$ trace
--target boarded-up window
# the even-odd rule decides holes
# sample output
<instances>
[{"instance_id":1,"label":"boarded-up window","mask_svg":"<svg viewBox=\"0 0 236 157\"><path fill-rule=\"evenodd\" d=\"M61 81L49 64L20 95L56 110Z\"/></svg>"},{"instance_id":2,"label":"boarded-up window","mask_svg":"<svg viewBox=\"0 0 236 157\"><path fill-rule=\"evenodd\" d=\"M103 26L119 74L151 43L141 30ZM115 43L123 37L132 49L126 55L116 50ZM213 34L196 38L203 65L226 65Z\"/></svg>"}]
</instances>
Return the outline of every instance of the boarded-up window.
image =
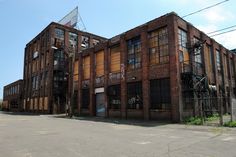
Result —
<instances>
[{"instance_id":1,"label":"boarded-up window","mask_svg":"<svg viewBox=\"0 0 236 157\"><path fill-rule=\"evenodd\" d=\"M34 103L32 98L30 101L30 110L33 110L33 103Z\"/></svg>"},{"instance_id":2,"label":"boarded-up window","mask_svg":"<svg viewBox=\"0 0 236 157\"><path fill-rule=\"evenodd\" d=\"M78 72L79 65L79 61L75 61L74 66L74 75L73 79L74 81L78 81L78 74L79 70Z\"/></svg>"},{"instance_id":3,"label":"boarded-up window","mask_svg":"<svg viewBox=\"0 0 236 157\"><path fill-rule=\"evenodd\" d=\"M34 110L38 110L38 99L36 97L34 100L35 104L34 102Z\"/></svg>"},{"instance_id":4,"label":"boarded-up window","mask_svg":"<svg viewBox=\"0 0 236 157\"><path fill-rule=\"evenodd\" d=\"M101 52L98 52L95 54L96 58L95 56L96 60L95 58L95 63L96 71L95 69L96 73L96 77L99 77L104 75L104 51L99 51Z\"/></svg>"},{"instance_id":5,"label":"boarded-up window","mask_svg":"<svg viewBox=\"0 0 236 157\"><path fill-rule=\"evenodd\" d=\"M48 110L48 97L44 97L44 110Z\"/></svg>"},{"instance_id":6,"label":"boarded-up window","mask_svg":"<svg viewBox=\"0 0 236 157\"><path fill-rule=\"evenodd\" d=\"M90 56L87 56L83 58L83 75L84 79L89 79L90 77Z\"/></svg>"},{"instance_id":7,"label":"boarded-up window","mask_svg":"<svg viewBox=\"0 0 236 157\"><path fill-rule=\"evenodd\" d=\"M39 102L39 110L43 110L43 99L44 98L40 97Z\"/></svg>"},{"instance_id":8,"label":"boarded-up window","mask_svg":"<svg viewBox=\"0 0 236 157\"><path fill-rule=\"evenodd\" d=\"M111 59L110 64L111 72L119 72L120 70L120 47L118 46L111 48Z\"/></svg>"}]
</instances>

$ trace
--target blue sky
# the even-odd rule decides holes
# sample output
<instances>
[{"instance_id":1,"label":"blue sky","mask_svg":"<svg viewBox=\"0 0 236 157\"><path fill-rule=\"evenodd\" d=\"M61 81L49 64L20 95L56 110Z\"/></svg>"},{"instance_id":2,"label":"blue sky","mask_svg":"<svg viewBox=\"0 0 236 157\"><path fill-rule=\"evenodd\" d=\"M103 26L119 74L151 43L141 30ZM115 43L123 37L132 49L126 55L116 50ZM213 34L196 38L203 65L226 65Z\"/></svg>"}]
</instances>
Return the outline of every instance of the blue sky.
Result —
<instances>
[{"instance_id":1,"label":"blue sky","mask_svg":"<svg viewBox=\"0 0 236 157\"><path fill-rule=\"evenodd\" d=\"M220 2L221 0L0 0L0 73L0 99L2 98L3 92L3 86L22 78L23 76L23 61L25 45L39 33L44 28L52 21L58 21L77 6L85 24L87 31L99 35L109 38L142 24L169 12L174 11L182 16L213 4ZM193 15L185 18L186 20L207 33L216 30L230 26L236 25L236 1L230 0L218 6ZM215 37L215 39L226 47L230 49L236 48L236 31Z\"/></svg>"}]
</instances>

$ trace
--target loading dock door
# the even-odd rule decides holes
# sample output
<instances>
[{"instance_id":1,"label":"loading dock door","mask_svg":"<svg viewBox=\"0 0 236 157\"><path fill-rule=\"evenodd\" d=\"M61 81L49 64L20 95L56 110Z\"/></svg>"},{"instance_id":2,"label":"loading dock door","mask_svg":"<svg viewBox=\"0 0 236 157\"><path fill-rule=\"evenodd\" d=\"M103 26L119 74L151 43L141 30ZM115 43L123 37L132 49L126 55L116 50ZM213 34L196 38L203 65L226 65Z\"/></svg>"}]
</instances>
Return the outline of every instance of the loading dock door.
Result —
<instances>
[{"instance_id":1,"label":"loading dock door","mask_svg":"<svg viewBox=\"0 0 236 157\"><path fill-rule=\"evenodd\" d=\"M101 117L105 117L105 104L104 97L104 93L97 93L96 96L96 116Z\"/></svg>"}]
</instances>

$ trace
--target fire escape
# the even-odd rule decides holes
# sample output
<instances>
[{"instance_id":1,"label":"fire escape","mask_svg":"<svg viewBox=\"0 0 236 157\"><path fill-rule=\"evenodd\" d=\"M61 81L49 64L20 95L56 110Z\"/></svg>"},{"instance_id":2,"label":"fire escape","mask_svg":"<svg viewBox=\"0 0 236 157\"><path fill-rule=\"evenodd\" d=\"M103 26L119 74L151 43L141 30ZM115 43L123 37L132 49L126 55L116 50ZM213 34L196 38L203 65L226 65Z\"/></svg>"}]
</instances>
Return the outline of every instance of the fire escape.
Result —
<instances>
[{"instance_id":1,"label":"fire escape","mask_svg":"<svg viewBox=\"0 0 236 157\"><path fill-rule=\"evenodd\" d=\"M189 56L189 60L181 62L181 71L182 91L183 97L185 105L186 106L191 106L191 107L187 109L193 109L193 112L194 116L200 115L203 114L203 110L208 110L210 107L208 102L209 98L209 89L207 76L204 69L203 59L202 56L203 52L203 48L205 41L198 41L188 47Z\"/></svg>"}]
</instances>

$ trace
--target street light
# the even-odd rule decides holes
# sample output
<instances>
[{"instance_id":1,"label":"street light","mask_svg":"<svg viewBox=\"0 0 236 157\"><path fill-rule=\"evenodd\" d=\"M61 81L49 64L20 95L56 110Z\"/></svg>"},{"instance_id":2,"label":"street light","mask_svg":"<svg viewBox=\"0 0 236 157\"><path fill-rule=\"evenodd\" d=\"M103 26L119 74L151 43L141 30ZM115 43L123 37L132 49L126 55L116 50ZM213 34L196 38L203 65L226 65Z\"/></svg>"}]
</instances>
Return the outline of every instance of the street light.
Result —
<instances>
[{"instance_id":1,"label":"street light","mask_svg":"<svg viewBox=\"0 0 236 157\"><path fill-rule=\"evenodd\" d=\"M70 119L73 115L74 103L74 90L73 79L74 67L73 65L75 61L75 53L74 49L72 52L68 47L63 47L59 48L55 46L51 46L52 49L56 50L60 49L64 50L65 55L68 57L69 61L69 66L70 66L68 70L69 75L68 84L68 94L65 95L69 95L69 99L67 96L66 101L67 101L66 104L68 105L69 109L69 113Z\"/></svg>"}]
</instances>

